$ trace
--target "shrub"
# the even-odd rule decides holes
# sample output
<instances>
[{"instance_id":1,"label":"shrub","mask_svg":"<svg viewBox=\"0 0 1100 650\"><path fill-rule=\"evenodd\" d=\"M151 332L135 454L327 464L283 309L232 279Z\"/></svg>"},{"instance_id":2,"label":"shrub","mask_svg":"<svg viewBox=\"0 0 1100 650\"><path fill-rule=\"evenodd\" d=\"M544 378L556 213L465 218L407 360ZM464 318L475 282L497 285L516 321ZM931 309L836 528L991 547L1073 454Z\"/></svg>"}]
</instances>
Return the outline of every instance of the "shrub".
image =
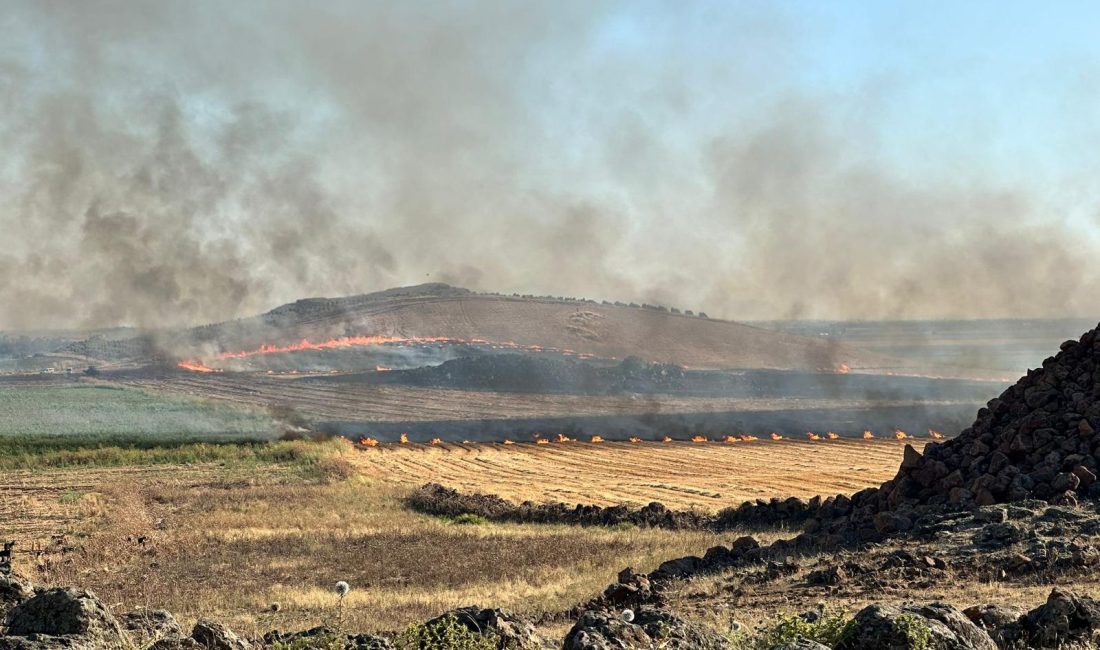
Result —
<instances>
[{"instance_id":1,"label":"shrub","mask_svg":"<svg viewBox=\"0 0 1100 650\"><path fill-rule=\"evenodd\" d=\"M815 621L810 622L798 615L790 614L780 616L775 622L759 631L755 637L753 644L745 647L764 649L780 644L794 642L800 638L820 643L832 647L843 638L849 622L844 611L833 611L825 610Z\"/></svg>"},{"instance_id":2,"label":"shrub","mask_svg":"<svg viewBox=\"0 0 1100 650\"><path fill-rule=\"evenodd\" d=\"M487 634L477 634L460 623L453 615L449 615L432 624L425 623L412 625L397 639L395 645L398 650L497 650L498 639L495 633Z\"/></svg>"},{"instance_id":3,"label":"shrub","mask_svg":"<svg viewBox=\"0 0 1100 650\"><path fill-rule=\"evenodd\" d=\"M931 646L931 630L925 622L918 616L911 614L904 614L895 619L894 627L898 632L904 636L907 642L907 647L913 650L928 650Z\"/></svg>"},{"instance_id":4,"label":"shrub","mask_svg":"<svg viewBox=\"0 0 1100 650\"><path fill-rule=\"evenodd\" d=\"M452 520L454 524L467 525L476 525L480 526L489 524L489 520L483 516L472 513L465 513L460 515L459 515Z\"/></svg>"}]
</instances>

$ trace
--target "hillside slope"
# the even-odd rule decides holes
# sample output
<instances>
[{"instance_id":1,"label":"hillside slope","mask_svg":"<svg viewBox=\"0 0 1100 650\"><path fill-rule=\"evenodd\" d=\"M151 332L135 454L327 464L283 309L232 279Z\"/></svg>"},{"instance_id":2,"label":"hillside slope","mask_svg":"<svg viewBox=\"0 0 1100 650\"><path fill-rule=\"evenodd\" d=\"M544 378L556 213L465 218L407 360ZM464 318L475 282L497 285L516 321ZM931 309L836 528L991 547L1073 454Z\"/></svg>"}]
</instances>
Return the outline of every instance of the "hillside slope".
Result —
<instances>
[{"instance_id":1,"label":"hillside slope","mask_svg":"<svg viewBox=\"0 0 1100 650\"><path fill-rule=\"evenodd\" d=\"M853 369L897 366L896 360L847 346L726 321L673 313L662 309L612 305L592 301L479 294L441 284L428 284L339 299L310 299L284 305L256 318L196 328L175 336L171 347L180 354L212 354L256 349L264 344L289 344L305 339L316 342L345 336L432 337L461 340L481 340L564 350L604 358L622 359L633 354L651 361L701 368L752 368L834 370L846 364Z\"/></svg>"}]
</instances>

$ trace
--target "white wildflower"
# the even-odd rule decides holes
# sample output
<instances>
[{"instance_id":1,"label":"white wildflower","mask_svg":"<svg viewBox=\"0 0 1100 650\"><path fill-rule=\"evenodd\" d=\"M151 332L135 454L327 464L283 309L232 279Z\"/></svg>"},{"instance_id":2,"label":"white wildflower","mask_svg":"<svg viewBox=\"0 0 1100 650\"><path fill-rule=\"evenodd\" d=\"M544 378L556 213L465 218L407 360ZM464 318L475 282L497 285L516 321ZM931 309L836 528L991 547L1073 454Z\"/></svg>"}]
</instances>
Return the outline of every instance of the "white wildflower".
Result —
<instances>
[{"instance_id":1,"label":"white wildflower","mask_svg":"<svg viewBox=\"0 0 1100 650\"><path fill-rule=\"evenodd\" d=\"M334 590L341 600L350 592L350 586L347 582L343 581L338 581L335 585Z\"/></svg>"},{"instance_id":2,"label":"white wildflower","mask_svg":"<svg viewBox=\"0 0 1100 650\"><path fill-rule=\"evenodd\" d=\"M634 612L630 609L624 609L620 616L621 620L627 623L632 623L635 617Z\"/></svg>"}]
</instances>

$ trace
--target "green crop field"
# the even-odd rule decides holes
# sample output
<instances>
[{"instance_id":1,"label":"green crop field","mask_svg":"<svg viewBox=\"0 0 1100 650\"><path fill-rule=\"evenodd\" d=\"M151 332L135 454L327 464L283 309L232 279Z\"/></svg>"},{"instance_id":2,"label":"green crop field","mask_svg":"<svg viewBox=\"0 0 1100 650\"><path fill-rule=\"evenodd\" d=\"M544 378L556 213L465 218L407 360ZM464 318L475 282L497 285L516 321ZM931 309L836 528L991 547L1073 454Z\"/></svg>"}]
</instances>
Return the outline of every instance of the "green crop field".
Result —
<instances>
[{"instance_id":1,"label":"green crop field","mask_svg":"<svg viewBox=\"0 0 1100 650\"><path fill-rule=\"evenodd\" d=\"M108 386L37 386L19 385L0 388L0 436L78 435L82 436L209 439L240 437L254 438L271 436L275 430L274 422L266 414L214 401L183 396L169 396L139 389Z\"/></svg>"}]
</instances>

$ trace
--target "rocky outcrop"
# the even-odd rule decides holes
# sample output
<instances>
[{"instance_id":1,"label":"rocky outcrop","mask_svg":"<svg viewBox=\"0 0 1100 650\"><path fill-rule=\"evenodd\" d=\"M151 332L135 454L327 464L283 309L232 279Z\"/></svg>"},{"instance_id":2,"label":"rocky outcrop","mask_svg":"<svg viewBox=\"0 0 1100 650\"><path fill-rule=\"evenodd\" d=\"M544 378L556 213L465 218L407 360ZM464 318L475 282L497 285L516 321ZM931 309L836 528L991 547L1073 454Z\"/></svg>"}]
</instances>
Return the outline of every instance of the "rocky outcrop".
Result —
<instances>
[{"instance_id":1,"label":"rocky outcrop","mask_svg":"<svg viewBox=\"0 0 1100 650\"><path fill-rule=\"evenodd\" d=\"M133 645L118 622L92 592L82 590L57 588L46 590L14 607L8 616L5 643L10 647L128 648Z\"/></svg>"},{"instance_id":2,"label":"rocky outcrop","mask_svg":"<svg viewBox=\"0 0 1100 650\"><path fill-rule=\"evenodd\" d=\"M643 607L637 610L626 610L619 612L588 610L580 618L567 635L562 646L563 650L621 650L641 648L666 648L670 650L725 650L731 646L727 639L710 628L686 621L663 609L648 607Z\"/></svg>"},{"instance_id":3,"label":"rocky outcrop","mask_svg":"<svg viewBox=\"0 0 1100 650\"><path fill-rule=\"evenodd\" d=\"M528 620L501 609L483 609L475 607L466 607L447 612L440 616L425 623L426 627L438 626L450 618L475 634L489 635L497 639L499 648L513 650L540 650L546 647L546 643L538 633L533 624Z\"/></svg>"},{"instance_id":4,"label":"rocky outcrop","mask_svg":"<svg viewBox=\"0 0 1100 650\"><path fill-rule=\"evenodd\" d=\"M998 650L991 637L956 608L939 602L927 605L898 607L887 605L871 605L858 612L846 630L842 640L835 646L837 650Z\"/></svg>"},{"instance_id":5,"label":"rocky outcrop","mask_svg":"<svg viewBox=\"0 0 1100 650\"><path fill-rule=\"evenodd\" d=\"M219 623L204 620L197 623L192 631L191 638L209 650L251 650L251 644L238 636L227 627Z\"/></svg>"},{"instance_id":6,"label":"rocky outcrop","mask_svg":"<svg viewBox=\"0 0 1100 650\"><path fill-rule=\"evenodd\" d=\"M0 571L0 621L4 618L14 607L33 597L35 593L31 584L21 577L9 571Z\"/></svg>"},{"instance_id":7,"label":"rocky outcrop","mask_svg":"<svg viewBox=\"0 0 1100 650\"><path fill-rule=\"evenodd\" d=\"M1100 482L1095 481L1100 468L1100 392L1100 337L1094 329L1075 341L1066 341L1059 352L980 409L973 424L951 440L926 446L924 455L909 447L896 477L877 488L867 489L848 498L839 496L825 500L817 518L829 543L875 540L894 533L909 531L924 512L964 509L1034 499L1060 505L1075 505L1083 496L1100 497Z\"/></svg>"},{"instance_id":8,"label":"rocky outcrop","mask_svg":"<svg viewBox=\"0 0 1100 650\"><path fill-rule=\"evenodd\" d=\"M1093 648L1100 639L1100 601L1055 589L1049 596L1047 602L1031 611L1018 623L1023 632L1019 636L1025 639L1029 647L1038 648L1064 648L1081 647ZM1005 626L1008 631L1014 631L1016 626Z\"/></svg>"}]
</instances>

